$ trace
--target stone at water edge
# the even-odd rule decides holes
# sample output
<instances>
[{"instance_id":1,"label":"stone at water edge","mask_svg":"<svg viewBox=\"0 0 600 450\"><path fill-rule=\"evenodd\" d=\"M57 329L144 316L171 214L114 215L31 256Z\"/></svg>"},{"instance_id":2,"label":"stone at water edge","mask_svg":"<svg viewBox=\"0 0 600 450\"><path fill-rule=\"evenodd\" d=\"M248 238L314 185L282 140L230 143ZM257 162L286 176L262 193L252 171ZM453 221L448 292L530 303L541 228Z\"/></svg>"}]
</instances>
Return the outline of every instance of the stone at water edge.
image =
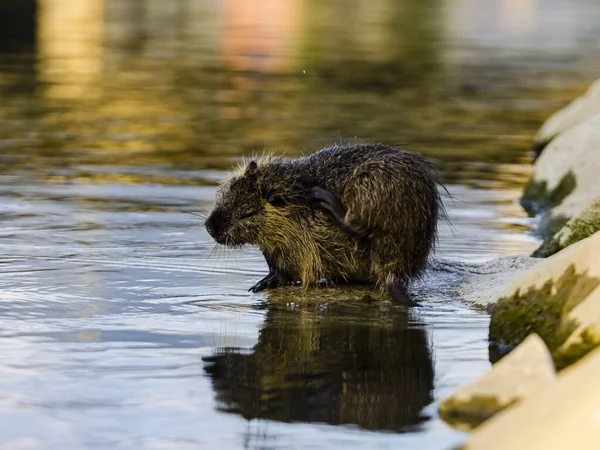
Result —
<instances>
[{"instance_id":1,"label":"stone at water edge","mask_svg":"<svg viewBox=\"0 0 600 450\"><path fill-rule=\"evenodd\" d=\"M600 446L600 384L597 379L600 372L600 349L596 349L576 364L561 372L555 382L533 392L521 401L501 412L475 430L463 449L468 450L530 450L534 449L555 450L597 450Z\"/></svg>"},{"instance_id":2,"label":"stone at water edge","mask_svg":"<svg viewBox=\"0 0 600 450\"><path fill-rule=\"evenodd\" d=\"M524 398L532 392L555 381L556 375L552 358L545 344L537 334L531 334L524 342L494 365L492 370L470 383L461 387L447 398L442 401L439 407L440 417L450 423L469 423L476 425L489 418L501 410Z\"/></svg>"},{"instance_id":3,"label":"stone at water edge","mask_svg":"<svg viewBox=\"0 0 600 450\"><path fill-rule=\"evenodd\" d=\"M534 150L538 155L546 145L553 139L561 133L579 124L593 116L600 113L600 79L592 84L584 95L576 99L568 105L555 113L544 123L534 138Z\"/></svg>"},{"instance_id":4,"label":"stone at water edge","mask_svg":"<svg viewBox=\"0 0 600 450\"><path fill-rule=\"evenodd\" d=\"M552 255L574 243L590 236L600 230L600 198L597 198L591 205L578 215L574 217L554 235L546 239L532 255L535 257L547 257Z\"/></svg>"},{"instance_id":5,"label":"stone at water edge","mask_svg":"<svg viewBox=\"0 0 600 450\"><path fill-rule=\"evenodd\" d=\"M520 202L529 214L543 214L539 230L544 236L550 236L557 232L568 220L580 214L600 197L600 183L597 178L600 173L600 113L563 133L551 142L534 165L534 175L525 188Z\"/></svg>"},{"instance_id":6,"label":"stone at water edge","mask_svg":"<svg viewBox=\"0 0 600 450\"><path fill-rule=\"evenodd\" d=\"M559 367L564 367L576 361L589 352L600 345L600 285L587 296L585 300L574 308L567 316L567 319L577 326L577 327L564 343L556 351L555 358Z\"/></svg>"},{"instance_id":7,"label":"stone at water edge","mask_svg":"<svg viewBox=\"0 0 600 450\"><path fill-rule=\"evenodd\" d=\"M491 316L489 337L491 341L512 346L519 345L530 333L537 333L544 341L552 354L562 345L577 327L577 323L568 316L570 312L600 285L600 231L592 236L570 246L556 254L541 261L511 283L506 289L497 303Z\"/></svg>"}]
</instances>

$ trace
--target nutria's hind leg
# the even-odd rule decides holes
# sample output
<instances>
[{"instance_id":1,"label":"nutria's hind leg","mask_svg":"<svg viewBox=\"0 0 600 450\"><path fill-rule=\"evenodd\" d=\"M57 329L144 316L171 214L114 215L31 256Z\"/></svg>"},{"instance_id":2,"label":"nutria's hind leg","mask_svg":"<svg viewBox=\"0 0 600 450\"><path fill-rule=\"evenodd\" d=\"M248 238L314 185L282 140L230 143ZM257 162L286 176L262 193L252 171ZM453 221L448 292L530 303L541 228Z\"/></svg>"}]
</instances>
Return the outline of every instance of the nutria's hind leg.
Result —
<instances>
[{"instance_id":1,"label":"nutria's hind leg","mask_svg":"<svg viewBox=\"0 0 600 450\"><path fill-rule=\"evenodd\" d=\"M256 293L266 289L272 289L280 286L284 286L290 284L290 281L279 272L277 270L271 269L267 276L262 279L252 286L249 291Z\"/></svg>"},{"instance_id":2,"label":"nutria's hind leg","mask_svg":"<svg viewBox=\"0 0 600 450\"><path fill-rule=\"evenodd\" d=\"M418 303L411 299L411 298L407 291L406 286L404 282L398 280L393 283L389 286L389 292L391 297L394 302L408 307L420 306Z\"/></svg>"},{"instance_id":3,"label":"nutria's hind leg","mask_svg":"<svg viewBox=\"0 0 600 450\"><path fill-rule=\"evenodd\" d=\"M360 238L364 236L364 232L353 227L345 221L346 211L341 202L333 193L325 189L316 186L311 189L311 207L324 210L333 221L341 230L349 233Z\"/></svg>"}]
</instances>

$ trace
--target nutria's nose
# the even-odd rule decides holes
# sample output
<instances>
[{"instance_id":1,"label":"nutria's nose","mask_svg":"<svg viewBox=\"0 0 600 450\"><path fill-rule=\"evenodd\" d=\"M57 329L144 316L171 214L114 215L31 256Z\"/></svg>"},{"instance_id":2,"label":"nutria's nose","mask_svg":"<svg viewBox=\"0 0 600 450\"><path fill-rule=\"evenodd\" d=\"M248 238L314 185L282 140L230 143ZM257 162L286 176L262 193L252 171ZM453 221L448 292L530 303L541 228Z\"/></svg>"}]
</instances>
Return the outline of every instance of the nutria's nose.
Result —
<instances>
[{"instance_id":1,"label":"nutria's nose","mask_svg":"<svg viewBox=\"0 0 600 450\"><path fill-rule=\"evenodd\" d=\"M221 230L223 221L223 217L222 213L218 210L214 210L209 216L205 223L205 227L210 235L217 241Z\"/></svg>"}]
</instances>

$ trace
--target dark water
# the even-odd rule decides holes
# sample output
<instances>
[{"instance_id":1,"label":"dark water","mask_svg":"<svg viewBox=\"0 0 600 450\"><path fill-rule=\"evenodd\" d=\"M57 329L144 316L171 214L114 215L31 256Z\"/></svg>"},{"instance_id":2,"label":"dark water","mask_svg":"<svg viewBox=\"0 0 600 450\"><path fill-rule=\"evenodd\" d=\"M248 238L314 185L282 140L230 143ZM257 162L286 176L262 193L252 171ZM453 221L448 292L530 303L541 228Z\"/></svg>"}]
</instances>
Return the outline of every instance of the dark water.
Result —
<instances>
[{"instance_id":1,"label":"dark water","mask_svg":"<svg viewBox=\"0 0 600 450\"><path fill-rule=\"evenodd\" d=\"M435 160L455 200L446 203L455 231L443 226L437 257L470 262L530 252L537 245L516 199L530 172L528 147L542 119L577 95L600 73L598 61L600 10L594 1L333 1L201 1L5 0L0 7L0 341L0 446L13 449L78 448L408 448L447 449L465 438L438 420L435 407L439 398L488 369L487 315L462 306L457 300L421 289L423 308L407 313L384 301L361 302L364 292L350 289L283 289L251 296L246 289L265 273L266 266L256 250L218 251L191 211L210 207L218 183L238 157L267 150L292 156L340 141L400 143Z\"/></svg>"}]
</instances>

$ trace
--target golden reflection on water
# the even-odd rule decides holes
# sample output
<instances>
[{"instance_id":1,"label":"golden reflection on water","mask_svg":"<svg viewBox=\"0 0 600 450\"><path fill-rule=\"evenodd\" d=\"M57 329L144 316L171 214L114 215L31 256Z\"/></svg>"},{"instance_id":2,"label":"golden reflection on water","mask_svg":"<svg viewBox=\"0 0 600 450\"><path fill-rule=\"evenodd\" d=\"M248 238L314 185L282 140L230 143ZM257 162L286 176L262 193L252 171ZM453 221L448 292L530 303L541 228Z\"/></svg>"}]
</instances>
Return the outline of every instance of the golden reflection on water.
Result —
<instances>
[{"instance_id":1,"label":"golden reflection on water","mask_svg":"<svg viewBox=\"0 0 600 450\"><path fill-rule=\"evenodd\" d=\"M75 2L64 0L42 0L38 18L38 81L41 95L22 100L41 110L41 121L27 125L41 130L40 145L68 154L77 151L77 160L99 164L175 163L190 167L198 164L198 158L209 155L230 156L268 149L293 155L327 145L342 138L412 144L411 148L441 161L441 166L467 160L524 162L532 133L554 105L552 95L565 95L554 87L531 83L531 69L525 70L499 59L491 73L484 65L469 66L443 38L448 28L454 31L438 1L358 2L353 8L343 4L296 0L288 2L179 2L136 1L125 4L106 0ZM509 2L500 4L510 17L529 22L537 10L532 6L516 8ZM584 89L572 74L565 84ZM465 15L463 20L476 21L476 17ZM520 184L525 180L517 176L514 182ZM453 178L462 173L451 170Z\"/></svg>"},{"instance_id":2,"label":"golden reflection on water","mask_svg":"<svg viewBox=\"0 0 600 450\"><path fill-rule=\"evenodd\" d=\"M297 58L299 37L303 21L301 9L303 5L301 0L291 0L284 2L273 0L258 0L251 2L242 2L235 0L226 0L222 3L223 33L222 51L228 66L232 69L238 71L255 71L268 73L289 71Z\"/></svg>"},{"instance_id":3,"label":"golden reflection on water","mask_svg":"<svg viewBox=\"0 0 600 450\"><path fill-rule=\"evenodd\" d=\"M44 82L44 96L48 98L80 100L95 98L101 95L101 79L104 67L104 20L104 0L89 0L78 2L66 0L39 0L38 37L38 48L40 80Z\"/></svg>"}]
</instances>

